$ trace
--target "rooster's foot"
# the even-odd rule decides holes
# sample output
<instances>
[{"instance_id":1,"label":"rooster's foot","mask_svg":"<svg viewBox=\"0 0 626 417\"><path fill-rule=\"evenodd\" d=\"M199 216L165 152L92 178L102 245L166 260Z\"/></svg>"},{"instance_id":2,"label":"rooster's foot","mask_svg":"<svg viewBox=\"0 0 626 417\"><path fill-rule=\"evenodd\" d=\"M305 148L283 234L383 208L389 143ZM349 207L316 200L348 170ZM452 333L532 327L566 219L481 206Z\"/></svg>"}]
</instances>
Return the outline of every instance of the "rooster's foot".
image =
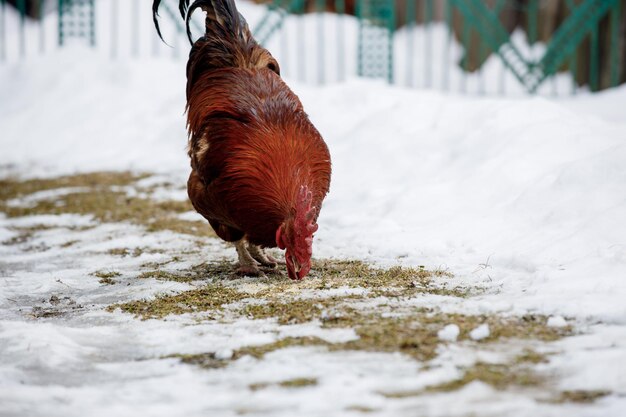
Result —
<instances>
[{"instance_id":1,"label":"rooster's foot","mask_svg":"<svg viewBox=\"0 0 626 417\"><path fill-rule=\"evenodd\" d=\"M266 253L264 249L256 245L248 244L248 251L252 258L253 258L262 265L271 268L275 268L277 265L277 261L270 255Z\"/></svg>"},{"instance_id":2,"label":"rooster's foot","mask_svg":"<svg viewBox=\"0 0 626 417\"><path fill-rule=\"evenodd\" d=\"M248 276L264 276L264 273L260 270L256 261L251 255L246 247L245 240L241 239L235 243L235 247L238 254L239 262L239 267L237 271L237 275Z\"/></svg>"},{"instance_id":3,"label":"rooster's foot","mask_svg":"<svg viewBox=\"0 0 626 417\"><path fill-rule=\"evenodd\" d=\"M237 275L243 276L254 277L264 277L266 276L264 272L259 268L255 266L252 267L248 266L241 266L236 271Z\"/></svg>"},{"instance_id":4,"label":"rooster's foot","mask_svg":"<svg viewBox=\"0 0 626 417\"><path fill-rule=\"evenodd\" d=\"M267 276L272 277L284 278L285 274L279 269L275 267L267 267L261 266L260 268L262 272L264 272Z\"/></svg>"}]
</instances>

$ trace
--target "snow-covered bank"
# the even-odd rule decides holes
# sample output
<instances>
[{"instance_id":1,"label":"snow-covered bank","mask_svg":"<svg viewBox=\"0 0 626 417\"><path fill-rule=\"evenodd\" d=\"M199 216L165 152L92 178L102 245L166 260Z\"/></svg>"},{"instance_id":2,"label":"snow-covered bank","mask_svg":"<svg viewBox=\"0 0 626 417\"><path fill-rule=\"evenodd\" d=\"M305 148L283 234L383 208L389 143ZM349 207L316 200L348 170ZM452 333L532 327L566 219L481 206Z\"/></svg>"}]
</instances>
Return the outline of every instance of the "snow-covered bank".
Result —
<instances>
[{"instance_id":1,"label":"snow-covered bank","mask_svg":"<svg viewBox=\"0 0 626 417\"><path fill-rule=\"evenodd\" d=\"M517 99L481 99L428 92L404 91L379 84L357 81L319 91L303 90L301 94L312 117L329 140L334 159L335 174L332 191L323 213L318 249L325 254L348 252L370 260L392 262L397 258L410 264L443 265L470 275L481 275L502 286L492 308L505 309L528 309L576 316L587 315L623 322L626 318L626 305L621 301L626 293L626 167L626 128L623 121L606 121L594 115L593 109L601 97L577 98L570 104L539 98ZM626 104L626 87L608 94L613 102L618 97ZM502 303L504 293L512 296L509 303Z\"/></svg>"}]
</instances>

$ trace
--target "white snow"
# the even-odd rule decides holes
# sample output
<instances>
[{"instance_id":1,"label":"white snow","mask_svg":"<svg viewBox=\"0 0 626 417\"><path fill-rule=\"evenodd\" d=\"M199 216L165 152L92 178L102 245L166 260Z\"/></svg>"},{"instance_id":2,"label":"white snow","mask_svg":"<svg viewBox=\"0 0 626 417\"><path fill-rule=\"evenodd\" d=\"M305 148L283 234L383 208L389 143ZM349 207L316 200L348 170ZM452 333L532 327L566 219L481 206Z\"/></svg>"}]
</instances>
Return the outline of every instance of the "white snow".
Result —
<instances>
[{"instance_id":1,"label":"white snow","mask_svg":"<svg viewBox=\"0 0 626 417\"><path fill-rule=\"evenodd\" d=\"M482 324L471 331L470 334L471 339L478 341L487 338L490 334L490 330L488 324Z\"/></svg>"},{"instance_id":2,"label":"white snow","mask_svg":"<svg viewBox=\"0 0 626 417\"><path fill-rule=\"evenodd\" d=\"M460 333L460 330L457 324L450 324L448 325L447 325L442 329L438 331L437 335L441 340L453 342L456 341Z\"/></svg>"},{"instance_id":3,"label":"white snow","mask_svg":"<svg viewBox=\"0 0 626 417\"><path fill-rule=\"evenodd\" d=\"M356 258L383 265L422 265L454 272L451 282L485 289L485 293L465 300L428 296L411 301L415 306L475 314L550 314L549 326L577 325L581 334L557 342L548 369L563 376L561 389L609 389L613 394L589 406L543 404L514 393L501 393L476 381L456 393L389 401L379 393L420 389L458 377L457 365L470 365L475 358L451 343L437 360L438 367L427 369L397 353L325 352L315 348L293 348L271 353L263 361L244 357L227 368L207 372L159 358L176 353L212 352L225 359L241 346L270 343L281 337L311 335L330 341L348 341L357 337L353 330L320 328L318 323L284 327L270 321L239 320L228 325L197 321L185 316L165 321L140 321L124 314L102 312L103 305L188 288L187 284L119 277L127 285L106 293L88 273L109 268L137 270L142 263L164 261L159 253L145 253L138 257L113 258L105 253L112 248L165 248L182 253L199 242L167 232L147 235L137 226L104 224L90 230L51 230L38 233L31 245L52 244L52 250L38 252L0 245L0 415L237 415L341 415L350 406L372 407L377 415L529 415L620 416L626 408L626 155L626 86L598 94L555 99L542 97L489 98L392 87L380 82L355 79L323 87L299 84L288 79L330 147L333 164L332 188L321 213L314 251L316 257ZM188 166L184 112L184 61L142 56L135 60L111 61L106 54L77 47L56 51L18 63L0 66L0 173L30 177L105 170L147 171L160 174L143 184L147 187L167 182L184 187ZM31 306L53 294L65 294L95 309L84 315L73 315L66 321L24 319ZM96 225L89 216L62 215L0 220L0 241L12 238L13 228L44 224L62 227ZM302 377L318 377L319 385L283 394L277 386L241 396L242 386ZM232 249L215 241L203 241L203 255L184 260L191 263L234 256ZM459 327L450 323L437 334L441 340L455 341ZM164 198L186 198L180 188L164 186L156 193ZM489 336L488 325L481 325L470 334L475 341ZM78 248L59 249L59 243L80 240ZM55 196L41 192L20 205ZM198 219L187 212L182 219Z\"/></svg>"},{"instance_id":4,"label":"white snow","mask_svg":"<svg viewBox=\"0 0 626 417\"><path fill-rule=\"evenodd\" d=\"M215 353L215 358L219 360L227 360L232 358L234 353L232 349L223 349L216 352Z\"/></svg>"},{"instance_id":5,"label":"white snow","mask_svg":"<svg viewBox=\"0 0 626 417\"><path fill-rule=\"evenodd\" d=\"M556 315L558 316L553 316L549 317L547 322L547 326L552 327L565 327L568 325L566 320L561 316Z\"/></svg>"}]
</instances>

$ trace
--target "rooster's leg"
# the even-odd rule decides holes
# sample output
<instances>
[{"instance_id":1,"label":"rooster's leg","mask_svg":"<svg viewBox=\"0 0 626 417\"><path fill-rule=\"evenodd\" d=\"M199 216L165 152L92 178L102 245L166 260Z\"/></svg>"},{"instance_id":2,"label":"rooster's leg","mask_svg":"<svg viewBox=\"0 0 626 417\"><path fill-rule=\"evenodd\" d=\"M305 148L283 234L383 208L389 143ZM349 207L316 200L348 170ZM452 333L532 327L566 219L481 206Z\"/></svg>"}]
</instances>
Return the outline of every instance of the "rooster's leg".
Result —
<instances>
[{"instance_id":1,"label":"rooster's leg","mask_svg":"<svg viewBox=\"0 0 626 417\"><path fill-rule=\"evenodd\" d=\"M262 274L262 273L253 257L251 256L246 247L245 239L241 239L235 243L235 247L237 251L239 259L239 268L236 272L240 275L253 276L258 276Z\"/></svg>"},{"instance_id":2,"label":"rooster's leg","mask_svg":"<svg viewBox=\"0 0 626 417\"><path fill-rule=\"evenodd\" d=\"M257 261L262 265L272 268L276 268L277 262L272 256L268 254L259 246L249 243L248 248L249 254Z\"/></svg>"}]
</instances>

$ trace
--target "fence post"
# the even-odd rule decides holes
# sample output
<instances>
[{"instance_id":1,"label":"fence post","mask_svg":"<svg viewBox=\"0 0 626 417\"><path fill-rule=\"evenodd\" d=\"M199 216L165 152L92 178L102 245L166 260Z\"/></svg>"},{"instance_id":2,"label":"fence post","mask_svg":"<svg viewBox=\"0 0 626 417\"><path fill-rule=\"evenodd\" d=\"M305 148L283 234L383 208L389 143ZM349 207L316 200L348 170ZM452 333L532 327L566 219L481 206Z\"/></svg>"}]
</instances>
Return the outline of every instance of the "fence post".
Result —
<instances>
[{"instance_id":1,"label":"fence post","mask_svg":"<svg viewBox=\"0 0 626 417\"><path fill-rule=\"evenodd\" d=\"M39 21L39 45L40 53L44 54L45 50L45 43L44 12L44 0L37 0L37 6Z\"/></svg>"},{"instance_id":2,"label":"fence post","mask_svg":"<svg viewBox=\"0 0 626 417\"><path fill-rule=\"evenodd\" d=\"M426 88L430 88L432 85L432 67L433 63L432 56L432 31L433 9L433 0L426 0L425 5L425 20L424 24L425 36L425 72L424 79Z\"/></svg>"},{"instance_id":3,"label":"fence post","mask_svg":"<svg viewBox=\"0 0 626 417\"><path fill-rule=\"evenodd\" d=\"M462 66L463 72L461 82L461 90L464 94L467 89L467 75L469 68L469 59L470 55L469 53L470 47L470 43L471 29L465 17L462 22L462 43L465 51L464 56L462 59Z\"/></svg>"},{"instance_id":4,"label":"fence post","mask_svg":"<svg viewBox=\"0 0 626 417\"><path fill-rule=\"evenodd\" d=\"M506 64L505 66L503 62L500 73L499 84L498 90L500 95L505 95L506 91L506 73L507 69ZM496 4L496 8L500 11L508 6L509 0L498 0L498 3Z\"/></svg>"},{"instance_id":5,"label":"fence post","mask_svg":"<svg viewBox=\"0 0 626 417\"><path fill-rule=\"evenodd\" d=\"M538 13L539 9L538 0L530 0L526 8L527 17L528 25L528 36L529 44L533 45L537 41L538 37L537 22L538 24Z\"/></svg>"},{"instance_id":6,"label":"fence post","mask_svg":"<svg viewBox=\"0 0 626 417\"><path fill-rule=\"evenodd\" d=\"M5 62L6 58L6 36L5 27L6 21L5 17L6 13L6 0L0 0L0 62Z\"/></svg>"},{"instance_id":7,"label":"fence post","mask_svg":"<svg viewBox=\"0 0 626 417\"><path fill-rule=\"evenodd\" d=\"M110 51L111 59L116 59L117 55L118 30L117 26L118 22L118 0L111 0L111 29L110 27L111 35L111 47Z\"/></svg>"},{"instance_id":8,"label":"fence post","mask_svg":"<svg viewBox=\"0 0 626 417\"><path fill-rule=\"evenodd\" d=\"M94 0L90 0L89 8L90 36L90 45L95 48L96 41L95 24L96 26L95 11L95 5Z\"/></svg>"},{"instance_id":9,"label":"fence post","mask_svg":"<svg viewBox=\"0 0 626 417\"><path fill-rule=\"evenodd\" d=\"M452 8L452 0L446 0L445 5L445 18L446 24L448 31L445 48L444 55L443 85L444 91L448 91L450 88L450 58L452 39L453 35Z\"/></svg>"},{"instance_id":10,"label":"fence post","mask_svg":"<svg viewBox=\"0 0 626 417\"><path fill-rule=\"evenodd\" d=\"M26 49L25 42L25 28L26 0L18 0L17 3L18 9L20 16L19 42L20 57L24 58Z\"/></svg>"},{"instance_id":11,"label":"fence post","mask_svg":"<svg viewBox=\"0 0 626 417\"><path fill-rule=\"evenodd\" d=\"M391 84L394 80L393 54L394 44L393 39L395 31L395 8L393 4L388 5L388 14L389 12L387 29L388 29L388 64L388 79L387 81Z\"/></svg>"},{"instance_id":12,"label":"fence post","mask_svg":"<svg viewBox=\"0 0 626 417\"><path fill-rule=\"evenodd\" d=\"M621 2L616 2L611 13L611 19L610 51L610 87L616 87L619 83L619 70L620 64L619 41L620 20L621 12Z\"/></svg>"},{"instance_id":13,"label":"fence post","mask_svg":"<svg viewBox=\"0 0 626 417\"><path fill-rule=\"evenodd\" d=\"M592 30L591 34L590 73L590 87L593 92L597 91L599 86L599 45L599 33L598 24L596 24Z\"/></svg>"},{"instance_id":14,"label":"fence post","mask_svg":"<svg viewBox=\"0 0 626 417\"><path fill-rule=\"evenodd\" d=\"M345 78L345 35L344 31L345 9L345 0L335 0L335 7L337 15L337 63L338 61L337 72L338 76L337 77L338 81L343 81Z\"/></svg>"},{"instance_id":15,"label":"fence post","mask_svg":"<svg viewBox=\"0 0 626 417\"><path fill-rule=\"evenodd\" d=\"M132 47L132 54L136 59L139 55L139 7L138 0L133 0L132 7L132 21L131 25L132 25L131 31L132 37L131 41Z\"/></svg>"},{"instance_id":16,"label":"fence post","mask_svg":"<svg viewBox=\"0 0 626 417\"><path fill-rule=\"evenodd\" d=\"M285 63L289 63L289 38L286 22L287 14L284 19L280 24L280 29L278 29L280 38L279 49L280 50L281 62ZM287 77L290 69L288 64L287 64L280 67L281 75ZM283 5L278 7L284 7Z\"/></svg>"},{"instance_id":17,"label":"fence post","mask_svg":"<svg viewBox=\"0 0 626 417\"><path fill-rule=\"evenodd\" d=\"M305 17L304 19L305 7L305 0L299 0L297 4L296 8L300 14L298 19L297 42L298 55L297 59L298 67L298 79L302 82L306 81L306 75L305 32L303 28Z\"/></svg>"},{"instance_id":18,"label":"fence post","mask_svg":"<svg viewBox=\"0 0 626 417\"><path fill-rule=\"evenodd\" d=\"M318 75L318 83L323 85L325 77L324 48L324 15L326 0L317 0L315 1L317 24L317 47Z\"/></svg>"},{"instance_id":19,"label":"fence post","mask_svg":"<svg viewBox=\"0 0 626 417\"><path fill-rule=\"evenodd\" d=\"M64 13L64 0L58 0L58 44L59 46L63 46L64 42L63 17Z\"/></svg>"},{"instance_id":20,"label":"fence post","mask_svg":"<svg viewBox=\"0 0 626 417\"><path fill-rule=\"evenodd\" d=\"M406 25L407 40L406 63L406 85L409 87L413 86L414 66L414 59L413 55L414 49L415 22L416 14L415 1L408 0L406 6Z\"/></svg>"}]
</instances>

